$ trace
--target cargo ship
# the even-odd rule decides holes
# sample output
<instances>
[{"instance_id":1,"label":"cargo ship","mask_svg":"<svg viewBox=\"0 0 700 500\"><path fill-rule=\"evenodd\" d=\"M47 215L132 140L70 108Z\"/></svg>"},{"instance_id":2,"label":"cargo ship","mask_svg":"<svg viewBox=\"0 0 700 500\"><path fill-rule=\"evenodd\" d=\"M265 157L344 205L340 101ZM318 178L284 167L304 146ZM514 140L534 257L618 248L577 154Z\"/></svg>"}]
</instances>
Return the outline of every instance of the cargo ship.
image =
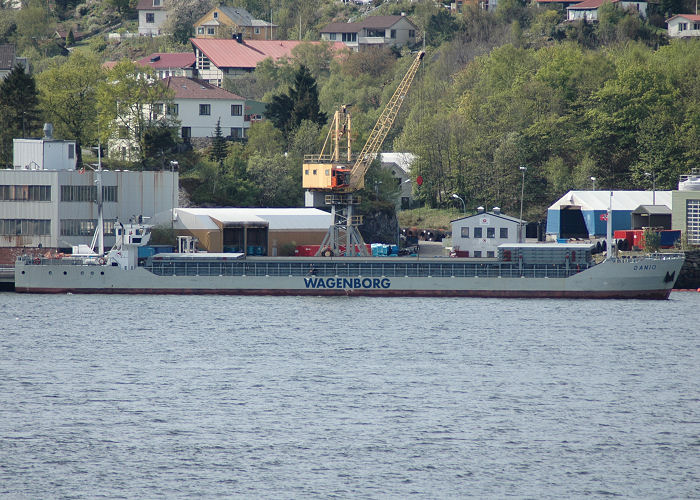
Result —
<instances>
[{"instance_id":1,"label":"cargo ship","mask_svg":"<svg viewBox=\"0 0 700 500\"><path fill-rule=\"evenodd\" d=\"M203 253L190 250L173 253L161 253L139 259L138 249L149 242L151 228L142 224L127 224L116 228L117 243L106 255L66 256L59 258L20 256L15 264L15 291L24 293L204 294L347 296L413 296L547 298L606 298L667 299L683 264L684 254L661 253L637 257L619 258L610 251L604 261L595 263L593 244L541 244L525 243L500 245L496 258L346 257L256 257L230 253Z\"/></svg>"}]
</instances>

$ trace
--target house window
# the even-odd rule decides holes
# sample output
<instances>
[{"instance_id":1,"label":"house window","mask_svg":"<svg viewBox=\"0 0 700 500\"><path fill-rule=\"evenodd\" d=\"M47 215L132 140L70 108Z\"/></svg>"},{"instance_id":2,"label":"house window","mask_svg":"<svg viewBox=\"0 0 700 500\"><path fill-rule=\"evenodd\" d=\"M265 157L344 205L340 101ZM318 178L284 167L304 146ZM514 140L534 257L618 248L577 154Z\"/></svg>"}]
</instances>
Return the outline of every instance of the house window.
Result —
<instances>
[{"instance_id":1,"label":"house window","mask_svg":"<svg viewBox=\"0 0 700 500\"><path fill-rule=\"evenodd\" d=\"M211 113L211 105L209 104L200 104L199 107L199 115L202 116L209 116Z\"/></svg>"},{"instance_id":2,"label":"house window","mask_svg":"<svg viewBox=\"0 0 700 500\"><path fill-rule=\"evenodd\" d=\"M243 109L242 105L232 104L231 107L231 116L242 116L242 113Z\"/></svg>"},{"instance_id":3,"label":"house window","mask_svg":"<svg viewBox=\"0 0 700 500\"><path fill-rule=\"evenodd\" d=\"M61 188L61 202L93 202L97 201L97 186L79 186L63 185Z\"/></svg>"},{"instance_id":4,"label":"house window","mask_svg":"<svg viewBox=\"0 0 700 500\"><path fill-rule=\"evenodd\" d=\"M70 159L74 159L75 155L75 145L73 144L69 144L68 147L68 158Z\"/></svg>"},{"instance_id":5,"label":"house window","mask_svg":"<svg viewBox=\"0 0 700 500\"><path fill-rule=\"evenodd\" d=\"M409 38L415 38L415 30L409 30L408 33Z\"/></svg>"},{"instance_id":6,"label":"house window","mask_svg":"<svg viewBox=\"0 0 700 500\"><path fill-rule=\"evenodd\" d=\"M9 236L32 235L37 236L50 235L50 220L44 219L0 219L0 235Z\"/></svg>"},{"instance_id":7,"label":"house window","mask_svg":"<svg viewBox=\"0 0 700 500\"><path fill-rule=\"evenodd\" d=\"M153 113L154 117L156 117L163 114L163 104L161 103L157 103L153 105Z\"/></svg>"},{"instance_id":8,"label":"house window","mask_svg":"<svg viewBox=\"0 0 700 500\"><path fill-rule=\"evenodd\" d=\"M357 34L355 33L342 33L342 41L345 42L356 42L357 40Z\"/></svg>"},{"instance_id":9,"label":"house window","mask_svg":"<svg viewBox=\"0 0 700 500\"><path fill-rule=\"evenodd\" d=\"M154 15L155 17L154 13L146 13L146 23L152 24L155 22Z\"/></svg>"},{"instance_id":10,"label":"house window","mask_svg":"<svg viewBox=\"0 0 700 500\"><path fill-rule=\"evenodd\" d=\"M197 30L197 34L203 35L205 32L205 31L204 27L198 27Z\"/></svg>"},{"instance_id":11,"label":"house window","mask_svg":"<svg viewBox=\"0 0 700 500\"><path fill-rule=\"evenodd\" d=\"M678 25L678 29L679 33L681 31L687 30L687 23L679 23Z\"/></svg>"},{"instance_id":12,"label":"house window","mask_svg":"<svg viewBox=\"0 0 700 500\"><path fill-rule=\"evenodd\" d=\"M468 226L466 227L462 227L461 230L461 237L464 238L469 238L469 228Z\"/></svg>"},{"instance_id":13,"label":"house window","mask_svg":"<svg viewBox=\"0 0 700 500\"><path fill-rule=\"evenodd\" d=\"M474 230L474 238L482 238L482 228L480 227L475 227Z\"/></svg>"},{"instance_id":14,"label":"house window","mask_svg":"<svg viewBox=\"0 0 700 500\"><path fill-rule=\"evenodd\" d=\"M183 140L183 142L189 142L189 141L191 137L191 127L182 127L181 130L181 137Z\"/></svg>"},{"instance_id":15,"label":"house window","mask_svg":"<svg viewBox=\"0 0 700 500\"><path fill-rule=\"evenodd\" d=\"M394 29L390 30L390 37L391 39L395 39L396 37L396 31L397 30Z\"/></svg>"},{"instance_id":16,"label":"house window","mask_svg":"<svg viewBox=\"0 0 700 500\"><path fill-rule=\"evenodd\" d=\"M169 106L168 104L167 110L169 115L177 116L179 111L179 105L177 104L170 104Z\"/></svg>"},{"instance_id":17,"label":"house window","mask_svg":"<svg viewBox=\"0 0 700 500\"><path fill-rule=\"evenodd\" d=\"M487 230L487 238L495 238L495 228L493 227L488 227Z\"/></svg>"},{"instance_id":18,"label":"house window","mask_svg":"<svg viewBox=\"0 0 700 500\"><path fill-rule=\"evenodd\" d=\"M693 30L700 30L700 23L694 23L693 26Z\"/></svg>"},{"instance_id":19,"label":"house window","mask_svg":"<svg viewBox=\"0 0 700 500\"><path fill-rule=\"evenodd\" d=\"M208 27L207 30L207 34L210 35L214 35L215 33L215 29L212 27Z\"/></svg>"},{"instance_id":20,"label":"house window","mask_svg":"<svg viewBox=\"0 0 700 500\"><path fill-rule=\"evenodd\" d=\"M243 129L238 127L232 127L231 130L231 134L230 134L233 139L241 139L244 137L243 133Z\"/></svg>"},{"instance_id":21,"label":"house window","mask_svg":"<svg viewBox=\"0 0 700 500\"><path fill-rule=\"evenodd\" d=\"M159 7L161 4L161 0L153 0L153 6L155 7Z\"/></svg>"},{"instance_id":22,"label":"house window","mask_svg":"<svg viewBox=\"0 0 700 500\"><path fill-rule=\"evenodd\" d=\"M501 239L505 239L508 238L508 228L502 227L504 228L500 228L500 237Z\"/></svg>"},{"instance_id":23,"label":"house window","mask_svg":"<svg viewBox=\"0 0 700 500\"><path fill-rule=\"evenodd\" d=\"M260 33L260 29L259 27L255 27L254 30L254 34L259 35Z\"/></svg>"},{"instance_id":24,"label":"house window","mask_svg":"<svg viewBox=\"0 0 700 500\"><path fill-rule=\"evenodd\" d=\"M218 13L216 10L213 14L214 19L218 19Z\"/></svg>"},{"instance_id":25,"label":"house window","mask_svg":"<svg viewBox=\"0 0 700 500\"><path fill-rule=\"evenodd\" d=\"M686 231L688 243L694 245L700 245L700 199L688 199L686 202Z\"/></svg>"},{"instance_id":26,"label":"house window","mask_svg":"<svg viewBox=\"0 0 700 500\"><path fill-rule=\"evenodd\" d=\"M329 38L331 41L335 41L336 39L336 33L331 33L329 34Z\"/></svg>"},{"instance_id":27,"label":"house window","mask_svg":"<svg viewBox=\"0 0 700 500\"><path fill-rule=\"evenodd\" d=\"M474 257L477 258L481 258L482 256L482 252L477 250L475 251L474 252Z\"/></svg>"}]
</instances>

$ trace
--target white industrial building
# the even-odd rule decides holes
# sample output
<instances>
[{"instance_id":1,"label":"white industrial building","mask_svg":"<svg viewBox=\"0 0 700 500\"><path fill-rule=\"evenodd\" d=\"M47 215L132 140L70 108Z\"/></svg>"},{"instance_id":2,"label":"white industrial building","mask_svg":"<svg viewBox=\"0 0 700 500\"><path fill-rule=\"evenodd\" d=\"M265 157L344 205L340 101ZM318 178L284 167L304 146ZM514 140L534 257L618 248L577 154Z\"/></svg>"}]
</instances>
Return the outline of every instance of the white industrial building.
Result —
<instances>
[{"instance_id":1,"label":"white industrial building","mask_svg":"<svg viewBox=\"0 0 700 500\"><path fill-rule=\"evenodd\" d=\"M286 251L293 252L293 248L299 245L309 245L320 244L332 223L332 218L330 213L314 208L175 208L173 217L174 228L179 235L187 235L197 238L199 249L211 252L242 252L252 255L264 255L273 256L284 255Z\"/></svg>"},{"instance_id":2,"label":"white industrial building","mask_svg":"<svg viewBox=\"0 0 700 500\"><path fill-rule=\"evenodd\" d=\"M90 169L76 171L74 163L67 165L64 155L72 141L55 141L46 138L18 140L19 148L14 155L17 165L14 169L0 170L0 247L28 247L65 250L80 244L90 244L97 225L98 215L97 194L97 172ZM105 234L104 243L108 249L114 244L114 225L116 220L126 221L137 216L152 217L161 212L169 213L177 203L178 172L165 171L112 171L106 170L101 172L102 182L103 214Z\"/></svg>"},{"instance_id":3,"label":"white industrial building","mask_svg":"<svg viewBox=\"0 0 700 500\"><path fill-rule=\"evenodd\" d=\"M451 221L452 233L452 242L454 254L459 257L482 258L493 258L498 256L498 246L505 243L518 243L521 229L524 240L525 221L502 214L499 208L495 206L492 212L485 212L483 207L479 207L476 214Z\"/></svg>"}]
</instances>

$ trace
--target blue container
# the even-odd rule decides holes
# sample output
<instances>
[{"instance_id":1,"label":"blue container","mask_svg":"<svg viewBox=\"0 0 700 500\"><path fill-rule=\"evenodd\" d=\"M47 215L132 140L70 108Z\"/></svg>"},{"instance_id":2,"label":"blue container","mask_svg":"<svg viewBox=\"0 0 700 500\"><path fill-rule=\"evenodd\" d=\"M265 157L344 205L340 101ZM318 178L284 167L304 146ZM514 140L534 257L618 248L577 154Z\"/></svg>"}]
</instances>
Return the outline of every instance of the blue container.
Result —
<instances>
[{"instance_id":1,"label":"blue container","mask_svg":"<svg viewBox=\"0 0 700 500\"><path fill-rule=\"evenodd\" d=\"M660 232L660 247L671 247L678 241L680 241L681 235L681 230L664 230Z\"/></svg>"}]
</instances>

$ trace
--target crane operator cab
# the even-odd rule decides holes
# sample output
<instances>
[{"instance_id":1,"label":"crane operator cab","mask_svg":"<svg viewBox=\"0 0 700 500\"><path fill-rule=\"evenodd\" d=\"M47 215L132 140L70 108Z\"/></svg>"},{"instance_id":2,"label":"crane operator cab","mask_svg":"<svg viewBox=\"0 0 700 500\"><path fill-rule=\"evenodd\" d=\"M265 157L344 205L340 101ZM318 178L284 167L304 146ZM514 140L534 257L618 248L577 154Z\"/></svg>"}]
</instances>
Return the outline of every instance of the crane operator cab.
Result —
<instances>
[{"instance_id":1,"label":"crane operator cab","mask_svg":"<svg viewBox=\"0 0 700 500\"><path fill-rule=\"evenodd\" d=\"M348 168L338 166L338 167L332 167L331 186L332 189L336 189L346 187L349 185L350 177L350 169Z\"/></svg>"}]
</instances>

